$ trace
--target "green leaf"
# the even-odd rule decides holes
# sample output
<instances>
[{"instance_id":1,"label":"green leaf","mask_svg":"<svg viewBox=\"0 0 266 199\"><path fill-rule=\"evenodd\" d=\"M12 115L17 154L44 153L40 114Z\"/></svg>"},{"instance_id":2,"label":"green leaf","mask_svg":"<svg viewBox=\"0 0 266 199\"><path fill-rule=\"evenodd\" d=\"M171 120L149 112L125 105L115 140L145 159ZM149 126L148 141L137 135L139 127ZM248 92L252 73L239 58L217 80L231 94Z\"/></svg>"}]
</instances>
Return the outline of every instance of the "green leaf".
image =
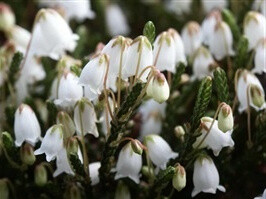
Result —
<instances>
[{"instance_id":1,"label":"green leaf","mask_svg":"<svg viewBox=\"0 0 266 199\"><path fill-rule=\"evenodd\" d=\"M218 100L221 102L224 102L228 104L230 103L229 96L229 90L228 83L225 71L222 68L218 67L214 72L214 83L216 91L218 96Z\"/></svg>"},{"instance_id":2,"label":"green leaf","mask_svg":"<svg viewBox=\"0 0 266 199\"><path fill-rule=\"evenodd\" d=\"M16 77L20 68L20 64L21 64L23 58L23 54L20 52L16 52L13 57L12 60L9 71L8 76L9 79L12 85L14 85L12 84L16 81Z\"/></svg>"},{"instance_id":3,"label":"green leaf","mask_svg":"<svg viewBox=\"0 0 266 199\"><path fill-rule=\"evenodd\" d=\"M211 77L208 76L204 78L201 83L200 86L197 97L193 112L193 114L191 120L191 132L194 132L197 127L198 129L198 127L200 123L200 119L204 116L211 98L212 90L212 81Z\"/></svg>"},{"instance_id":4,"label":"green leaf","mask_svg":"<svg viewBox=\"0 0 266 199\"><path fill-rule=\"evenodd\" d=\"M46 103L46 104L48 111L49 115L48 120L48 124L52 125L56 122L57 110L56 106L51 100L47 100Z\"/></svg>"},{"instance_id":5,"label":"green leaf","mask_svg":"<svg viewBox=\"0 0 266 199\"><path fill-rule=\"evenodd\" d=\"M228 24L232 32L233 36L235 42L237 43L240 38L241 34L241 32L238 25L237 24L236 18L235 17L231 11L227 9L224 9L222 12L222 16L224 21Z\"/></svg>"},{"instance_id":6,"label":"green leaf","mask_svg":"<svg viewBox=\"0 0 266 199\"><path fill-rule=\"evenodd\" d=\"M151 44L153 44L155 37L155 27L152 21L148 21L145 25L143 31L143 35L147 37Z\"/></svg>"},{"instance_id":7,"label":"green leaf","mask_svg":"<svg viewBox=\"0 0 266 199\"><path fill-rule=\"evenodd\" d=\"M71 153L68 155L69 159L69 160L75 173L82 176L86 176L86 174L84 170L84 168L81 162L77 153Z\"/></svg>"},{"instance_id":8,"label":"green leaf","mask_svg":"<svg viewBox=\"0 0 266 199\"><path fill-rule=\"evenodd\" d=\"M2 135L2 142L6 152L9 157L15 162L17 162L19 159L20 161L19 154L18 148L16 148L14 141L11 135L7 132L3 132Z\"/></svg>"},{"instance_id":9,"label":"green leaf","mask_svg":"<svg viewBox=\"0 0 266 199\"><path fill-rule=\"evenodd\" d=\"M182 74L185 72L186 65L182 62L181 61L176 69L176 73L174 74L172 83L171 88L171 93L178 87L181 79Z\"/></svg>"},{"instance_id":10,"label":"green leaf","mask_svg":"<svg viewBox=\"0 0 266 199\"><path fill-rule=\"evenodd\" d=\"M234 63L235 71L240 68L245 68L246 65L248 61L248 40L245 36L241 36L241 37L238 44L237 49L235 61Z\"/></svg>"}]
</instances>

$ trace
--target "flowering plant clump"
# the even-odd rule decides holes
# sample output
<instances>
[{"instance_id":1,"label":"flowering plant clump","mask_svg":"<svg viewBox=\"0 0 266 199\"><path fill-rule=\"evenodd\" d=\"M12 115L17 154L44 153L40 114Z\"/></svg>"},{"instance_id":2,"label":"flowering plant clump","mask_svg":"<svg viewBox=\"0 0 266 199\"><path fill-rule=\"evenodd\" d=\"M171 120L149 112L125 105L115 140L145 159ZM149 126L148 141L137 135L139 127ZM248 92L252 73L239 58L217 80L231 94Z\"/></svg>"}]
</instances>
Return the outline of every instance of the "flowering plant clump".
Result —
<instances>
[{"instance_id":1,"label":"flowering plant clump","mask_svg":"<svg viewBox=\"0 0 266 199\"><path fill-rule=\"evenodd\" d=\"M141 198L208 198L221 199L228 198L241 199L266 198L266 104L265 100L266 78L266 0L169 0L99 1L95 0L55 1L14 1L0 2L0 199L68 198L72 199L93 198L113 198L120 199Z\"/></svg>"}]
</instances>

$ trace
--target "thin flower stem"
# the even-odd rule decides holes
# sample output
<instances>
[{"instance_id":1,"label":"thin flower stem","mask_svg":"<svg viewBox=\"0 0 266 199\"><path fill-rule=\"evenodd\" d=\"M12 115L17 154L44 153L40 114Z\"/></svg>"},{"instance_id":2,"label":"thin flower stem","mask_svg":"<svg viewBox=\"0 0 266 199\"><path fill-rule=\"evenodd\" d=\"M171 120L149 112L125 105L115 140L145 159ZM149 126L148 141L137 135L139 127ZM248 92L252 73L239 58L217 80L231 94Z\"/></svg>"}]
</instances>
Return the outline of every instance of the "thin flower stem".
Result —
<instances>
[{"instance_id":1,"label":"thin flower stem","mask_svg":"<svg viewBox=\"0 0 266 199\"><path fill-rule=\"evenodd\" d=\"M139 55L136 69L135 74L134 81L133 82L133 86L138 78L138 76L140 64L142 52L142 46L139 51Z\"/></svg>"},{"instance_id":2,"label":"thin flower stem","mask_svg":"<svg viewBox=\"0 0 266 199\"><path fill-rule=\"evenodd\" d=\"M150 179L149 177L149 183L152 184L153 184L154 180L154 174L153 176L154 172L153 171L154 169L151 163L151 161L148 154L148 150L145 151L146 162L147 160L148 170L149 175Z\"/></svg>"},{"instance_id":3,"label":"thin flower stem","mask_svg":"<svg viewBox=\"0 0 266 199\"><path fill-rule=\"evenodd\" d=\"M142 76L146 71L146 70L150 69L154 70L156 68L153 66L148 66L144 68L139 75L138 79L140 79Z\"/></svg>"},{"instance_id":4,"label":"thin flower stem","mask_svg":"<svg viewBox=\"0 0 266 199\"><path fill-rule=\"evenodd\" d=\"M16 199L17 197L16 191L12 182L7 178L3 179L6 181L10 189L13 196L13 198L15 198Z\"/></svg>"},{"instance_id":5,"label":"thin flower stem","mask_svg":"<svg viewBox=\"0 0 266 199\"><path fill-rule=\"evenodd\" d=\"M172 75L170 71L167 71L167 77L169 88L170 89L171 89Z\"/></svg>"},{"instance_id":6,"label":"thin flower stem","mask_svg":"<svg viewBox=\"0 0 266 199\"><path fill-rule=\"evenodd\" d=\"M154 63L153 65L156 66L158 59L162 46L162 42L161 42L157 53L155 58Z\"/></svg>"},{"instance_id":7,"label":"thin flower stem","mask_svg":"<svg viewBox=\"0 0 266 199\"><path fill-rule=\"evenodd\" d=\"M247 97L247 117L248 133L248 138L247 145L248 143L248 148L251 148L253 144L251 138L251 122L250 124L251 120L251 116L250 103L249 95L250 85L247 87L246 93Z\"/></svg>"},{"instance_id":8,"label":"thin flower stem","mask_svg":"<svg viewBox=\"0 0 266 199\"><path fill-rule=\"evenodd\" d=\"M117 104L114 93L113 94L113 90L112 92L109 88L108 91L108 93L110 93L112 98L113 104L113 109L115 110Z\"/></svg>"},{"instance_id":9,"label":"thin flower stem","mask_svg":"<svg viewBox=\"0 0 266 199\"><path fill-rule=\"evenodd\" d=\"M121 49L120 55L120 59L119 70L118 85L117 101L117 105L118 109L120 108L121 92L121 87L122 73L122 60L123 62L122 56L123 52Z\"/></svg>"},{"instance_id":10,"label":"thin flower stem","mask_svg":"<svg viewBox=\"0 0 266 199\"><path fill-rule=\"evenodd\" d=\"M110 130L110 124L108 112L107 103L105 106L106 111L105 112L106 122L105 120L106 124L107 132L107 137L109 137L111 133Z\"/></svg>"},{"instance_id":11,"label":"thin flower stem","mask_svg":"<svg viewBox=\"0 0 266 199\"><path fill-rule=\"evenodd\" d=\"M252 50L252 52L249 60L246 66L247 69L251 69L252 67L252 63L254 59L255 54L255 50Z\"/></svg>"}]
</instances>

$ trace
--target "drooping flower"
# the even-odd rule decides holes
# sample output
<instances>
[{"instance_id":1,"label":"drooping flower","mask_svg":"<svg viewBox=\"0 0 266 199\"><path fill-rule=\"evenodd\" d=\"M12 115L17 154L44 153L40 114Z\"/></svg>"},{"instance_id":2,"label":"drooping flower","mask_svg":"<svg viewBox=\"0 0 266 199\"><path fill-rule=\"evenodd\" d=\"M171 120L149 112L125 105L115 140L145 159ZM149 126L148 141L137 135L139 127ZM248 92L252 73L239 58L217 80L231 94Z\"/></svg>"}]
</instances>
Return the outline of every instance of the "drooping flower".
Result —
<instances>
[{"instance_id":1,"label":"drooping flower","mask_svg":"<svg viewBox=\"0 0 266 199\"><path fill-rule=\"evenodd\" d=\"M208 46L210 42L210 38L213 33L214 33L216 24L220 21L221 21L222 15L221 17L221 12L218 10L212 10L203 21L201 26L202 30L202 33L203 43Z\"/></svg>"},{"instance_id":2,"label":"drooping flower","mask_svg":"<svg viewBox=\"0 0 266 199\"><path fill-rule=\"evenodd\" d=\"M191 8L192 0L181 1L171 0L170 1L166 1L166 9L176 14L176 15L180 15L184 13L188 13L189 12Z\"/></svg>"},{"instance_id":3,"label":"drooping flower","mask_svg":"<svg viewBox=\"0 0 266 199\"><path fill-rule=\"evenodd\" d=\"M265 38L261 40L258 45L255 51L255 59L254 57L255 66L253 70L252 71L253 73L262 74L263 72L266 73L266 60L265 56L266 48L266 38Z\"/></svg>"},{"instance_id":4,"label":"drooping flower","mask_svg":"<svg viewBox=\"0 0 266 199\"><path fill-rule=\"evenodd\" d=\"M131 76L135 75L139 76L141 72L145 67L150 66L153 64L153 56L152 47L148 39L144 36L140 36L136 38L135 38L128 48L128 53L123 72L123 78L125 79ZM145 82L150 70L148 68L140 78L143 82Z\"/></svg>"},{"instance_id":5,"label":"drooping flower","mask_svg":"<svg viewBox=\"0 0 266 199\"><path fill-rule=\"evenodd\" d=\"M210 35L209 46L211 53L214 55L215 59L220 60L224 58L226 56L231 56L235 54L233 48L233 38L231 30L227 23L220 21L221 22L217 22L213 34Z\"/></svg>"},{"instance_id":6,"label":"drooping flower","mask_svg":"<svg viewBox=\"0 0 266 199\"><path fill-rule=\"evenodd\" d=\"M25 29L19 26L15 25L9 29L7 36L10 41L15 45L17 51L19 51L25 54L26 49L29 43L31 35L32 34Z\"/></svg>"},{"instance_id":7,"label":"drooping flower","mask_svg":"<svg viewBox=\"0 0 266 199\"><path fill-rule=\"evenodd\" d=\"M73 51L76 46L76 42L78 38L78 36L74 34L64 19L55 10L51 9L41 9L37 14L35 20L29 51L33 53L38 56L48 56L54 59L58 59L67 51Z\"/></svg>"},{"instance_id":8,"label":"drooping flower","mask_svg":"<svg viewBox=\"0 0 266 199\"><path fill-rule=\"evenodd\" d=\"M126 17L122 10L118 5L114 4L109 4L111 5L107 5L105 13L106 23L108 30L109 34L112 36L122 35L126 35L130 32L130 28L127 21Z\"/></svg>"},{"instance_id":9,"label":"drooping flower","mask_svg":"<svg viewBox=\"0 0 266 199\"><path fill-rule=\"evenodd\" d=\"M151 112L149 116L146 120L143 120L141 125L140 132L140 137L141 141L145 136L152 134L159 134L161 132L162 128L162 120L159 113L157 112Z\"/></svg>"},{"instance_id":10,"label":"drooping flower","mask_svg":"<svg viewBox=\"0 0 266 199\"><path fill-rule=\"evenodd\" d=\"M95 98L92 96L99 95L104 88L104 80L109 61L108 55L104 54L101 54L96 57L88 62L83 69L80 75L79 82L80 85L87 86L88 91L91 92L91 95L87 95L90 96L88 97ZM94 99L89 99L92 100Z\"/></svg>"},{"instance_id":11,"label":"drooping flower","mask_svg":"<svg viewBox=\"0 0 266 199\"><path fill-rule=\"evenodd\" d=\"M218 128L225 133L228 131L232 130L234 126L234 122L232 110L230 106L226 104L223 104L221 107L220 112L219 110L218 121Z\"/></svg>"},{"instance_id":12,"label":"drooping flower","mask_svg":"<svg viewBox=\"0 0 266 199\"><path fill-rule=\"evenodd\" d=\"M160 71L165 71L163 70L169 71L174 73L175 71L176 55L175 46L176 48L175 43L170 33L165 31L163 32L156 37L158 38L155 39L153 52L154 64Z\"/></svg>"},{"instance_id":13,"label":"drooping flower","mask_svg":"<svg viewBox=\"0 0 266 199\"><path fill-rule=\"evenodd\" d=\"M97 119L93 104L89 102L86 98L83 98L77 102L74 109L74 120L78 134L82 135L82 134L86 135L87 134L91 134L95 136L96 137L100 136L99 135L96 124Z\"/></svg>"},{"instance_id":14,"label":"drooping flower","mask_svg":"<svg viewBox=\"0 0 266 199\"><path fill-rule=\"evenodd\" d=\"M53 174L53 177L56 177L61 174L64 173L71 175L74 175L74 173L70 165L68 160L67 153L66 149L63 147L58 153L56 156L56 164L57 168Z\"/></svg>"},{"instance_id":15,"label":"drooping flower","mask_svg":"<svg viewBox=\"0 0 266 199\"><path fill-rule=\"evenodd\" d=\"M247 38L249 43L249 50L255 49L257 46L260 40L266 37L266 31L265 33L266 25L266 17L261 14L257 12L253 11L249 11L246 15L244 21L244 34Z\"/></svg>"},{"instance_id":16,"label":"drooping flower","mask_svg":"<svg viewBox=\"0 0 266 199\"><path fill-rule=\"evenodd\" d=\"M216 194L217 189L223 192L226 192L225 188L221 185L219 185L219 174L217 169L212 159L208 156L206 157L200 157L195 161L194 165L193 180L194 188L192 193L192 197L194 197L201 192Z\"/></svg>"},{"instance_id":17,"label":"drooping flower","mask_svg":"<svg viewBox=\"0 0 266 199\"><path fill-rule=\"evenodd\" d=\"M78 84L78 77L73 74L74 73L69 72L65 72L61 77L59 82L58 91L58 96L56 100L53 102L57 105L63 108L70 108L74 107L75 103L82 97L83 93L82 86Z\"/></svg>"},{"instance_id":18,"label":"drooping flower","mask_svg":"<svg viewBox=\"0 0 266 199\"><path fill-rule=\"evenodd\" d=\"M145 145L148 149L148 154L151 160L157 167L157 168L164 169L166 168L166 165L167 163L170 159L178 157L178 153L172 151L172 150L169 145L163 138L158 135L156 135L152 134L145 137L144 140Z\"/></svg>"},{"instance_id":19,"label":"drooping flower","mask_svg":"<svg viewBox=\"0 0 266 199\"><path fill-rule=\"evenodd\" d=\"M192 79L201 79L207 76L212 76L214 68L215 62L211 54L208 49L202 46L200 47L199 47L195 53L194 59L193 62L193 74Z\"/></svg>"},{"instance_id":20,"label":"drooping flower","mask_svg":"<svg viewBox=\"0 0 266 199\"><path fill-rule=\"evenodd\" d=\"M91 182L92 187L93 186L99 183L100 179L99 178L99 168L101 167L101 163L99 162L93 162L95 163L90 163L89 166L89 170Z\"/></svg>"},{"instance_id":21,"label":"drooping flower","mask_svg":"<svg viewBox=\"0 0 266 199\"><path fill-rule=\"evenodd\" d=\"M14 130L16 139L14 143L18 146L21 146L24 141L25 141L34 146L38 141L41 137L41 131L39 123L37 118L31 107L25 104L21 104L16 111L15 114Z\"/></svg>"},{"instance_id":22,"label":"drooping flower","mask_svg":"<svg viewBox=\"0 0 266 199\"><path fill-rule=\"evenodd\" d=\"M15 21L15 16L13 12L10 7L6 4L1 2L0 5L0 30L3 31L8 31L13 25L14 27Z\"/></svg>"},{"instance_id":23,"label":"drooping flower","mask_svg":"<svg viewBox=\"0 0 266 199\"><path fill-rule=\"evenodd\" d=\"M37 149L34 153L35 155L39 155L45 153L46 157L46 160L49 162L55 158L62 149L63 147L63 132L62 125L60 124L56 125L54 125L48 129L46 133L44 139L43 137L42 143L39 149Z\"/></svg>"},{"instance_id":24,"label":"drooping flower","mask_svg":"<svg viewBox=\"0 0 266 199\"><path fill-rule=\"evenodd\" d=\"M154 113L158 113L161 118L164 118L165 116L166 107L166 103L161 103L161 104L152 99L150 99L141 104L141 107L140 105L139 109L140 114L141 112L142 118L145 122L148 118L149 120L150 115Z\"/></svg>"},{"instance_id":25,"label":"drooping flower","mask_svg":"<svg viewBox=\"0 0 266 199\"><path fill-rule=\"evenodd\" d=\"M238 77L237 84L236 90L237 88L237 95L240 105L238 109L240 113L246 110L247 110L248 106L249 105L252 107L257 111L264 109L266 107L264 90L260 82L256 76L246 70L242 70ZM248 105L248 100L250 102L249 103Z\"/></svg>"},{"instance_id":26,"label":"drooping flower","mask_svg":"<svg viewBox=\"0 0 266 199\"><path fill-rule=\"evenodd\" d=\"M63 135L65 139L70 137L74 135L75 131L75 126L73 121L67 112L61 111L57 114L56 122L57 120L57 124L62 124L63 131Z\"/></svg>"},{"instance_id":27,"label":"drooping flower","mask_svg":"<svg viewBox=\"0 0 266 199\"><path fill-rule=\"evenodd\" d=\"M155 71L155 74L151 81L150 81L146 91L148 96L152 97L153 99L159 103L162 103L166 101L169 97L170 91L169 86L165 77L164 74L159 72L160 71Z\"/></svg>"},{"instance_id":28,"label":"drooping flower","mask_svg":"<svg viewBox=\"0 0 266 199\"><path fill-rule=\"evenodd\" d=\"M62 9L62 13L67 22L68 21L70 21L70 19L75 19L79 21L80 22L86 19L86 18L91 19L95 18L95 14L94 11L91 10L91 4L90 0L85 0L65 1L57 0L51 1L41 0L40 3L43 6L47 6L51 8L57 8Z\"/></svg>"},{"instance_id":29,"label":"drooping flower","mask_svg":"<svg viewBox=\"0 0 266 199\"><path fill-rule=\"evenodd\" d=\"M140 181L139 179L140 175L139 173L141 169L142 163L142 159L141 155L138 154L133 151L132 147L130 142L124 146L120 152L119 155L116 167L116 171L115 180L126 177L128 177L136 183L138 184Z\"/></svg>"},{"instance_id":30,"label":"drooping flower","mask_svg":"<svg viewBox=\"0 0 266 199\"><path fill-rule=\"evenodd\" d=\"M181 62L185 64L187 64L187 62L185 54L184 45L182 39L179 34L175 29L171 28L169 29L168 30L168 31L172 37L174 41L175 45L175 50L176 56L175 54L176 59L175 63L178 64Z\"/></svg>"},{"instance_id":31,"label":"drooping flower","mask_svg":"<svg viewBox=\"0 0 266 199\"><path fill-rule=\"evenodd\" d=\"M175 169L175 173L172 180L172 184L174 188L178 191L181 191L186 185L186 172L184 168L184 167L179 164L178 165Z\"/></svg>"},{"instance_id":32,"label":"drooping flower","mask_svg":"<svg viewBox=\"0 0 266 199\"><path fill-rule=\"evenodd\" d=\"M201 3L202 1L203 8L206 13L208 13L212 11L214 9L218 9L222 10L222 9L226 8L227 4L227 1L225 0L202 0Z\"/></svg>"},{"instance_id":33,"label":"drooping flower","mask_svg":"<svg viewBox=\"0 0 266 199\"><path fill-rule=\"evenodd\" d=\"M182 32L181 34L185 49L185 54L188 56L194 55L193 54L198 47L200 47L200 46L202 42L202 36L201 29L198 23L194 21L189 21L182 30Z\"/></svg>"},{"instance_id":34,"label":"drooping flower","mask_svg":"<svg viewBox=\"0 0 266 199\"><path fill-rule=\"evenodd\" d=\"M205 148L210 149L212 150L214 155L218 156L223 147L232 147L234 146L234 142L231 136L232 132L232 130L225 133L218 128L218 122L216 119L211 129L209 130L209 129L213 120L212 118L208 117L204 117L202 118L201 119L201 135L197 137L197 138L193 145L193 148ZM206 135L208 131L209 131L208 136L204 139ZM203 138L204 140L202 143Z\"/></svg>"},{"instance_id":35,"label":"drooping flower","mask_svg":"<svg viewBox=\"0 0 266 199\"><path fill-rule=\"evenodd\" d=\"M266 0L255 0L253 4L253 9L256 10L260 10L260 11L266 18Z\"/></svg>"}]
</instances>

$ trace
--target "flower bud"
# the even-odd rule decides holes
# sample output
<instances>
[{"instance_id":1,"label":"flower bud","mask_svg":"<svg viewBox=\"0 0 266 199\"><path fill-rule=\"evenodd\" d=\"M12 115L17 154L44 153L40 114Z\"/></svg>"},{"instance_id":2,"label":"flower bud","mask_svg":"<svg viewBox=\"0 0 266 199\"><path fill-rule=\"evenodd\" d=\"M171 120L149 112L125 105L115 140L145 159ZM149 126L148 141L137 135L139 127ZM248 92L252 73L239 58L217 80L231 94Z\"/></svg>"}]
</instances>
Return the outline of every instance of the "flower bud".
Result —
<instances>
[{"instance_id":1,"label":"flower bud","mask_svg":"<svg viewBox=\"0 0 266 199\"><path fill-rule=\"evenodd\" d=\"M251 99L254 105L258 107L262 107L264 105L265 101L264 97L265 99L265 97L263 93L261 91L259 87L255 85L251 85L250 89Z\"/></svg>"},{"instance_id":2,"label":"flower bud","mask_svg":"<svg viewBox=\"0 0 266 199\"><path fill-rule=\"evenodd\" d=\"M80 191L78 187L74 185L74 186L71 187L69 191L69 199L81 199L81 195Z\"/></svg>"},{"instance_id":3,"label":"flower bud","mask_svg":"<svg viewBox=\"0 0 266 199\"><path fill-rule=\"evenodd\" d=\"M72 137L68 139L67 146L67 152L70 153L74 153L74 154L78 153L79 146L78 143L77 139L73 137Z\"/></svg>"},{"instance_id":4,"label":"flower bud","mask_svg":"<svg viewBox=\"0 0 266 199\"><path fill-rule=\"evenodd\" d=\"M183 137L185 135L185 131L183 127L179 125L180 126L176 126L174 130L176 130L174 132L176 137L179 138Z\"/></svg>"},{"instance_id":5,"label":"flower bud","mask_svg":"<svg viewBox=\"0 0 266 199\"><path fill-rule=\"evenodd\" d=\"M20 154L22 162L28 165L32 165L35 162L36 158L34 154L33 148L30 144L26 143L23 147L20 148Z\"/></svg>"},{"instance_id":6,"label":"flower bud","mask_svg":"<svg viewBox=\"0 0 266 199\"><path fill-rule=\"evenodd\" d=\"M265 57L266 47L266 37L260 41L256 49L255 53L254 62L255 66L252 71L254 73L261 74L266 73L266 61Z\"/></svg>"},{"instance_id":7,"label":"flower bud","mask_svg":"<svg viewBox=\"0 0 266 199\"><path fill-rule=\"evenodd\" d=\"M231 107L229 105L225 104L223 104L219 112L218 119L218 128L225 133L226 132L233 129L234 123L234 121Z\"/></svg>"},{"instance_id":8,"label":"flower bud","mask_svg":"<svg viewBox=\"0 0 266 199\"><path fill-rule=\"evenodd\" d=\"M147 177L155 176L154 175L154 169L150 168L150 170L148 166L143 166L141 169L142 174Z\"/></svg>"},{"instance_id":9,"label":"flower bud","mask_svg":"<svg viewBox=\"0 0 266 199\"><path fill-rule=\"evenodd\" d=\"M178 191L181 191L186 185L186 172L184 168L184 167L179 164L178 165L175 169L175 173L172 180L172 184L174 188Z\"/></svg>"},{"instance_id":10,"label":"flower bud","mask_svg":"<svg viewBox=\"0 0 266 199\"><path fill-rule=\"evenodd\" d=\"M136 139L135 139L131 141L131 146L134 152L140 155L142 155L143 150L140 142Z\"/></svg>"},{"instance_id":11,"label":"flower bud","mask_svg":"<svg viewBox=\"0 0 266 199\"><path fill-rule=\"evenodd\" d=\"M1 199L9 199L9 191L7 181L6 179L0 179L0 193Z\"/></svg>"},{"instance_id":12,"label":"flower bud","mask_svg":"<svg viewBox=\"0 0 266 199\"><path fill-rule=\"evenodd\" d=\"M35 167L34 175L35 183L38 186L44 186L47 182L47 171L44 165L40 164L39 165Z\"/></svg>"},{"instance_id":13,"label":"flower bud","mask_svg":"<svg viewBox=\"0 0 266 199\"><path fill-rule=\"evenodd\" d=\"M131 198L129 189L128 188L122 181L120 181L117 186L115 194L115 197L113 198L118 199L129 199Z\"/></svg>"},{"instance_id":14,"label":"flower bud","mask_svg":"<svg viewBox=\"0 0 266 199\"><path fill-rule=\"evenodd\" d=\"M156 73L151 81L148 86L147 91L147 95L151 97L156 101L159 103L162 103L166 101L169 97L169 93L170 93L168 84L165 77L163 73L161 73L158 71L154 72Z\"/></svg>"},{"instance_id":15,"label":"flower bud","mask_svg":"<svg viewBox=\"0 0 266 199\"><path fill-rule=\"evenodd\" d=\"M1 2L0 5L0 30L5 31L9 30L15 23L15 17L13 12L10 7L6 4Z\"/></svg>"},{"instance_id":16,"label":"flower bud","mask_svg":"<svg viewBox=\"0 0 266 199\"><path fill-rule=\"evenodd\" d=\"M69 115L65 112L64 111L60 111L57 115L57 118L56 119L58 124L62 124L64 138L68 138L72 136L75 132L75 126L73 121Z\"/></svg>"}]
</instances>

